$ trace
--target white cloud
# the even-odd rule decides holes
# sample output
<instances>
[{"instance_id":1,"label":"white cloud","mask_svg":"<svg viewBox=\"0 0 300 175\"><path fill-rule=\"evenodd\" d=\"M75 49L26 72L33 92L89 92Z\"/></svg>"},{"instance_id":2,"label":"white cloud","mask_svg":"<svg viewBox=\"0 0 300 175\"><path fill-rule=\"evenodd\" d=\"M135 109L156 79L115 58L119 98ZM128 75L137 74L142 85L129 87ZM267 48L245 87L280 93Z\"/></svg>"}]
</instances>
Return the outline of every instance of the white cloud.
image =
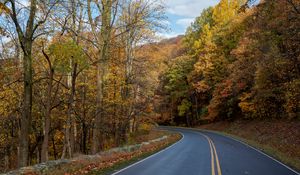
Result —
<instances>
[{"instance_id":1,"label":"white cloud","mask_svg":"<svg viewBox=\"0 0 300 175\"><path fill-rule=\"evenodd\" d=\"M191 25L191 24L197 16L200 16L201 12L206 8L216 5L220 0L163 0L166 6L167 10L167 15L169 19L169 24L168 22L164 22L164 24L166 24L170 26L172 32L168 32L157 34L161 37L165 38L169 38L174 37L180 34L184 34L187 27Z\"/></svg>"},{"instance_id":2,"label":"white cloud","mask_svg":"<svg viewBox=\"0 0 300 175\"><path fill-rule=\"evenodd\" d=\"M165 2L167 6L168 9L167 10L168 13L180 16L189 17L194 17L192 18L199 16L202 10L210 6L216 5L219 1L220 0L165 0Z\"/></svg>"},{"instance_id":3,"label":"white cloud","mask_svg":"<svg viewBox=\"0 0 300 175\"><path fill-rule=\"evenodd\" d=\"M191 24L194 20L194 18L183 18L178 20L177 19L176 24L183 26L182 27L186 28L191 25Z\"/></svg>"}]
</instances>

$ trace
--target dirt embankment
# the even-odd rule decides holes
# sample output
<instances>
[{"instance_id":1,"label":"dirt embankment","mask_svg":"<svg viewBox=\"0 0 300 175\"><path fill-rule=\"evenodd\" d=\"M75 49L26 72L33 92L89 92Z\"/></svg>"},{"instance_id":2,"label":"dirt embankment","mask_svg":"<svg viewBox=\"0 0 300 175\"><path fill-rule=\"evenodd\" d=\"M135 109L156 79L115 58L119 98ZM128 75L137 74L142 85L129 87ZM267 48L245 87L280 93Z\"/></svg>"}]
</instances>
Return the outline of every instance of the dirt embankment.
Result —
<instances>
[{"instance_id":1,"label":"dirt embankment","mask_svg":"<svg viewBox=\"0 0 300 175\"><path fill-rule=\"evenodd\" d=\"M270 155L278 159L296 169L300 171L300 121L291 121L275 120L270 121L245 121L225 122L221 122L203 125L199 128L213 130L223 132L238 137L249 144L255 147L260 149Z\"/></svg>"}]
</instances>

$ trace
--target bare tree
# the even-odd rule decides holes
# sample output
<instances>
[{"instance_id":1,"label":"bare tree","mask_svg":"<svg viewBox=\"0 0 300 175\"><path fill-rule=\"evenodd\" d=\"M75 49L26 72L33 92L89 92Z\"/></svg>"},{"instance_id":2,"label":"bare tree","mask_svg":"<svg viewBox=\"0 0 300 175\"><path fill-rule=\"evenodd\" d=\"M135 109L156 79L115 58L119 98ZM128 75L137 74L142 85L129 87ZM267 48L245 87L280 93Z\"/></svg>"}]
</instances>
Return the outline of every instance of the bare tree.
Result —
<instances>
[{"instance_id":1,"label":"bare tree","mask_svg":"<svg viewBox=\"0 0 300 175\"><path fill-rule=\"evenodd\" d=\"M124 43L125 49L125 84L122 90L122 99L125 101L130 100L129 106L124 106L123 112L125 116L124 121L120 123L119 129L120 129L119 133L122 140L124 141L127 127L131 122L130 131L133 131L134 124L136 120L135 112L135 108L138 97L139 85L135 81L136 78L134 73L135 69L134 64L135 59L134 56L134 52L138 44L145 42L152 38L153 38L153 33L159 30L165 29L165 26L161 24L161 21L165 19L164 14L164 8L159 0L124 0L122 7L122 17L119 22L120 28L122 34L122 39Z\"/></svg>"}]
</instances>

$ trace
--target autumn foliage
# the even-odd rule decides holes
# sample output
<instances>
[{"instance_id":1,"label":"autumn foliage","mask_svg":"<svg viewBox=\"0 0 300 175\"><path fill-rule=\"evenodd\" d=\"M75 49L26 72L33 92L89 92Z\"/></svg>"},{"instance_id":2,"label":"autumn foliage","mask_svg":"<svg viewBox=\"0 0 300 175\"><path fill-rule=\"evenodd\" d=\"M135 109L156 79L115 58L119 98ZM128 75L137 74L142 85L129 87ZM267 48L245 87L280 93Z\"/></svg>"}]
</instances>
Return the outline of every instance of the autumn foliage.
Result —
<instances>
[{"instance_id":1,"label":"autumn foliage","mask_svg":"<svg viewBox=\"0 0 300 175\"><path fill-rule=\"evenodd\" d=\"M139 0L128 0L124 1L114 0L73 0L61 1L14 0L10 1L0 1L0 37L1 41L0 52L0 172L5 172L17 168L57 159L70 159L79 154L95 154L113 147L120 146L130 142L131 135L147 126L154 123L150 116L153 108L151 103L154 93L152 76L148 77L147 72L154 73L151 62L141 55L137 53L142 44L156 39L154 33L158 30L164 30L164 7L159 1Z\"/></svg>"},{"instance_id":2,"label":"autumn foliage","mask_svg":"<svg viewBox=\"0 0 300 175\"><path fill-rule=\"evenodd\" d=\"M248 6L245 1L233 1L221 0L217 6L206 9L201 14L188 29L184 39L187 52L178 58L173 58L169 64L179 64L179 66L170 66L161 77L160 98L164 101L158 111L169 116L169 120L164 121L187 126L220 120L251 119L274 119L278 118L289 119L299 119L300 101L299 91L300 69L299 54L300 56L299 28L300 24L299 1L278 0L274 1L268 0L262 1L257 5ZM188 60L196 60L191 62Z\"/></svg>"}]
</instances>

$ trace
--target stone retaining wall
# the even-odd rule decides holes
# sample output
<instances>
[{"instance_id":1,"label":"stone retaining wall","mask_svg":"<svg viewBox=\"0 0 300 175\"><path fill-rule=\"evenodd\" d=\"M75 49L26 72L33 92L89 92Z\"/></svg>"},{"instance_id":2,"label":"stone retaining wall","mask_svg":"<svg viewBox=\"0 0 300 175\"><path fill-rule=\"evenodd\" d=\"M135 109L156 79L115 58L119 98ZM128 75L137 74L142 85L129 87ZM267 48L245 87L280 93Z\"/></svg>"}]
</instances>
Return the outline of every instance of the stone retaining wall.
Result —
<instances>
[{"instance_id":1,"label":"stone retaining wall","mask_svg":"<svg viewBox=\"0 0 300 175\"><path fill-rule=\"evenodd\" d=\"M43 174L46 172L50 171L51 169L55 169L63 166L63 165L82 160L89 160L98 159L98 160L104 155L108 155L113 153L126 152L132 152L137 150L141 148L142 146L157 142L164 140L168 138L168 136L164 136L147 142L143 142L140 144L131 145L122 147L113 148L109 150L101 152L95 155L83 155L76 157L72 159L62 159L50 161L43 163L37 164L32 166L20 168L20 169L8 172L9 173L0 174L1 175L20 175L29 173L31 174L35 173L36 174Z\"/></svg>"}]
</instances>

